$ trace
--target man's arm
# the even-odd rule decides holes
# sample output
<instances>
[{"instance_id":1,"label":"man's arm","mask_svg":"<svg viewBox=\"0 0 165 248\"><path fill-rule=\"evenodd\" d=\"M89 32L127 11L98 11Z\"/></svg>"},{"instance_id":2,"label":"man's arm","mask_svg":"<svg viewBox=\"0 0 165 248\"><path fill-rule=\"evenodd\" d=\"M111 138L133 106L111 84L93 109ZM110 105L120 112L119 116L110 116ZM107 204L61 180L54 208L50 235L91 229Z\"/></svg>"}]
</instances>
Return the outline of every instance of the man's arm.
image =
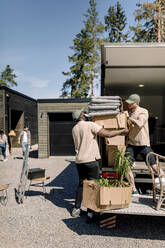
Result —
<instances>
[{"instance_id":1,"label":"man's arm","mask_svg":"<svg viewBox=\"0 0 165 248\"><path fill-rule=\"evenodd\" d=\"M140 128L144 126L144 125L148 120L148 112L142 112L144 113L140 113L138 119L135 119L131 117L129 117L129 119L132 123L136 125Z\"/></svg>"},{"instance_id":2,"label":"man's arm","mask_svg":"<svg viewBox=\"0 0 165 248\"><path fill-rule=\"evenodd\" d=\"M110 138L118 135L127 135L129 131L126 127L126 129L117 130L109 131L103 128L97 133L98 136Z\"/></svg>"}]
</instances>

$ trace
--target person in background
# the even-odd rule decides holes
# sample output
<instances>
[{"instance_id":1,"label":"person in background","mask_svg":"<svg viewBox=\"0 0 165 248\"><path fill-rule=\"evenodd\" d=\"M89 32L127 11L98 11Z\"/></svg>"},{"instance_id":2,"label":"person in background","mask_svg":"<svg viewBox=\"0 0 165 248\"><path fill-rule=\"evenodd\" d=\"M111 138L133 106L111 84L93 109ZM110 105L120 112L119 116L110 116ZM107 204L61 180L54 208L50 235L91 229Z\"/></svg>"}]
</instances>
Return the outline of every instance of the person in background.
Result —
<instances>
[{"instance_id":1,"label":"person in background","mask_svg":"<svg viewBox=\"0 0 165 248\"><path fill-rule=\"evenodd\" d=\"M18 138L18 144L21 144L22 146L22 153L23 157L25 155L26 145L29 145L30 147L31 141L31 134L27 126L24 126L24 130L22 131L21 132Z\"/></svg>"},{"instance_id":2,"label":"person in background","mask_svg":"<svg viewBox=\"0 0 165 248\"><path fill-rule=\"evenodd\" d=\"M77 170L79 178L79 183L76 194L75 205L72 212L72 217L79 217L81 213L82 192L83 188L83 180L88 179L86 180L99 179L99 162L100 158L101 158L97 141L97 135L103 137L108 137L108 138L119 135L124 135L128 133L128 129L117 130L113 131L109 131L105 129L97 124L91 121L87 121L87 116L83 110L75 110L72 114L73 121L76 123L72 130L72 134L74 142L76 155L75 160ZM87 221L91 223L94 216L94 212L88 208L87 213Z\"/></svg>"},{"instance_id":3,"label":"person in background","mask_svg":"<svg viewBox=\"0 0 165 248\"><path fill-rule=\"evenodd\" d=\"M4 162L7 161L6 154L6 147L8 144L7 136L5 134L3 130L0 130L0 151L2 154L4 158L3 162L4 160Z\"/></svg>"},{"instance_id":4,"label":"person in background","mask_svg":"<svg viewBox=\"0 0 165 248\"><path fill-rule=\"evenodd\" d=\"M140 96L136 94L131 94L126 101L128 105L129 112L128 114L128 118L130 129L128 136L128 144L126 150L125 156L129 156L133 165L134 162L137 155L140 154L146 163L146 158L148 153L152 152L150 145L149 129L148 120L149 117L148 110L139 106L140 100ZM130 167L129 170L126 176L129 182L132 185L133 189L132 195L136 195L140 195L139 194L135 186L134 177ZM149 161L150 165L155 173L157 173L157 168L156 163L154 155L150 156Z\"/></svg>"}]
</instances>

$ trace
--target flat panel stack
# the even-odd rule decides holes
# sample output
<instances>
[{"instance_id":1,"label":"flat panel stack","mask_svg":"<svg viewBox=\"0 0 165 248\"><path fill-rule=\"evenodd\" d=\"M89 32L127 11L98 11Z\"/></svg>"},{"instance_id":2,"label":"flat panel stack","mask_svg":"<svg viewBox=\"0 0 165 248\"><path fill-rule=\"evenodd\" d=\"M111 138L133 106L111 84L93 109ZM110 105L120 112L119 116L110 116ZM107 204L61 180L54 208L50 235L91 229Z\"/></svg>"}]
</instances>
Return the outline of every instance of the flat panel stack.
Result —
<instances>
[{"instance_id":1,"label":"flat panel stack","mask_svg":"<svg viewBox=\"0 0 165 248\"><path fill-rule=\"evenodd\" d=\"M119 96L102 96L98 97L92 97L88 107L89 109L90 116L95 116L111 115L115 115L119 113L120 113L120 109L122 104L121 99Z\"/></svg>"},{"instance_id":2,"label":"flat panel stack","mask_svg":"<svg viewBox=\"0 0 165 248\"><path fill-rule=\"evenodd\" d=\"M102 96L98 97L92 97L90 102L88 106L88 110L89 114L94 122L108 130L117 130L121 129L126 128L127 124L127 117L125 112L123 112L122 103L122 99L118 96ZM106 149L106 153L108 164L108 166L114 166L117 151L121 150L125 151L125 136L120 135L115 137L109 138L105 138Z\"/></svg>"}]
</instances>

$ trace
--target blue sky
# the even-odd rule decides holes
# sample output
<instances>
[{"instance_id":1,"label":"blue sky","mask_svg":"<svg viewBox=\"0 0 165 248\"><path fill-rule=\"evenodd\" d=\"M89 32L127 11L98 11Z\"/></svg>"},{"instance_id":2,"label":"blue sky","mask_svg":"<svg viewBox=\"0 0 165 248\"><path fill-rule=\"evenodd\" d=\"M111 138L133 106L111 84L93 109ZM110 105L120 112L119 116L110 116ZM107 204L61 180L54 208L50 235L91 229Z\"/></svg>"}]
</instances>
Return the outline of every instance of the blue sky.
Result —
<instances>
[{"instance_id":1,"label":"blue sky","mask_svg":"<svg viewBox=\"0 0 165 248\"><path fill-rule=\"evenodd\" d=\"M59 97L63 83L66 79L66 77L62 75L62 71L69 71L68 55L72 55L72 51L69 47L73 44L73 40L78 32L79 33L83 25L84 15L89 7L89 0L1 0L0 28L1 32L0 51L0 72L5 69L6 65L9 64L18 77L16 79L18 86L13 88L13 89L36 99L43 98L55 98ZM129 25L134 24L133 12L136 8L136 4L139 0L120 0L121 5L125 9L127 17L127 21ZM115 4L116 0L97 0L97 10L99 14L100 21L104 22L104 17L107 13L109 6ZM99 89L95 90L95 95L99 95Z\"/></svg>"}]
</instances>

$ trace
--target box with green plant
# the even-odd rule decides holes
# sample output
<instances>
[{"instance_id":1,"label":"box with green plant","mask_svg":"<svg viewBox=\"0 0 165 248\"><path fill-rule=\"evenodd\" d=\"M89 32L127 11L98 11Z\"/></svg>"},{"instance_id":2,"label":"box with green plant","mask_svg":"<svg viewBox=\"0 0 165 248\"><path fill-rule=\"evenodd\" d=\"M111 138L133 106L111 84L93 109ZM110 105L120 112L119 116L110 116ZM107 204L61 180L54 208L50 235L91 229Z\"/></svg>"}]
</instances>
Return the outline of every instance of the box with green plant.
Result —
<instances>
[{"instance_id":1,"label":"box with green plant","mask_svg":"<svg viewBox=\"0 0 165 248\"><path fill-rule=\"evenodd\" d=\"M115 167L118 177L117 179L112 179L102 178L95 180L96 184L101 185L99 186L110 187L128 187L130 186L128 182L125 180L125 176L128 170L128 167L132 165L131 164L130 158L128 155L126 158L124 151L120 150L119 150L116 155L115 163Z\"/></svg>"},{"instance_id":2,"label":"box with green plant","mask_svg":"<svg viewBox=\"0 0 165 248\"><path fill-rule=\"evenodd\" d=\"M109 180L108 178L102 178L95 180L84 180L83 185L83 200L82 205L95 211L104 211L113 209L126 208L128 207L131 202L132 196L132 188L129 184L125 179L125 174L126 174L131 163L129 157L125 157L125 155L123 151L119 151L117 154L115 164L116 171L118 175L118 178Z\"/></svg>"}]
</instances>

